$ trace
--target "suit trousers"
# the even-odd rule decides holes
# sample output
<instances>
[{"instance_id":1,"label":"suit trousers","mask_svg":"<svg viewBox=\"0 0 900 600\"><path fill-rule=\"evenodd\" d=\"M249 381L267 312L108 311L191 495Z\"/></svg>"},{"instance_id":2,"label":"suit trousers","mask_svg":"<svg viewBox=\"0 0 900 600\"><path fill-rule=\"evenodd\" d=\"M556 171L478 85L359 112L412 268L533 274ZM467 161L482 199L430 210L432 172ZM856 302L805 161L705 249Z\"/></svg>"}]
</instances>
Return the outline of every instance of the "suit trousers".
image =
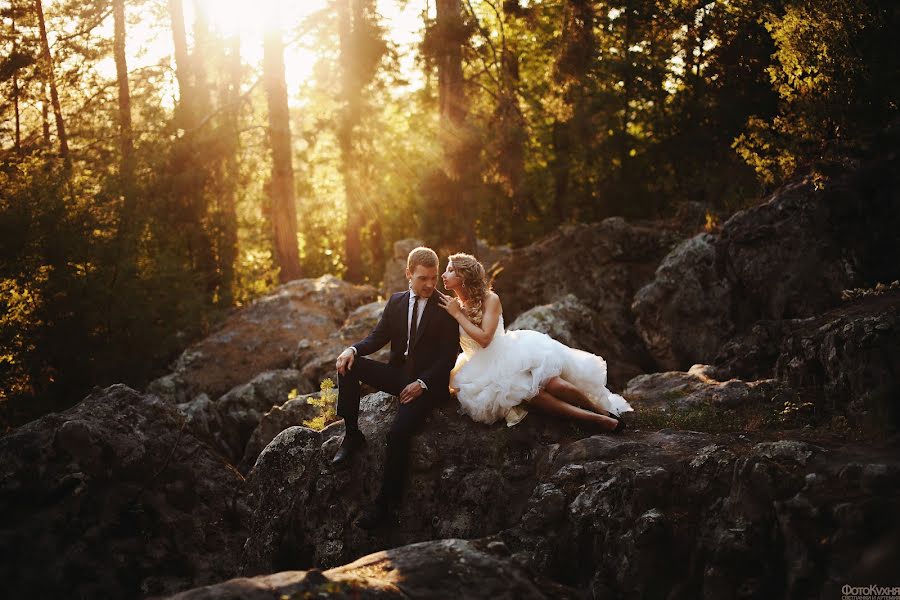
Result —
<instances>
[{"instance_id":1,"label":"suit trousers","mask_svg":"<svg viewBox=\"0 0 900 600\"><path fill-rule=\"evenodd\" d=\"M376 501L393 507L399 503L405 479L411 437L421 426L434 404L434 395L426 389L423 394L411 402L399 405L398 411L387 437L387 447L382 487ZM344 418L346 432L358 430L358 420L361 384L364 383L376 389L398 396L407 385L416 380L402 368L357 356L346 375L338 375L338 393L337 414Z\"/></svg>"}]
</instances>

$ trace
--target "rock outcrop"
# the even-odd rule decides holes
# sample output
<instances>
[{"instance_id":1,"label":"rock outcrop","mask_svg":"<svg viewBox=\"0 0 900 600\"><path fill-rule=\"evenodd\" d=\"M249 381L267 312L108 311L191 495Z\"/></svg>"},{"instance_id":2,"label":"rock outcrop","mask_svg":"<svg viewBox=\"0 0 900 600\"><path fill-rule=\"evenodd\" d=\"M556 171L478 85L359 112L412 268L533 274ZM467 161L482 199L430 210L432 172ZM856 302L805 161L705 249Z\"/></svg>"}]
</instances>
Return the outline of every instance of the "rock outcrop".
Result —
<instances>
[{"instance_id":1,"label":"rock outcrop","mask_svg":"<svg viewBox=\"0 0 900 600\"><path fill-rule=\"evenodd\" d=\"M775 368L775 374L786 386L811 402L824 415L838 414L846 417L852 424L896 432L900 429L900 292L894 291L883 296L865 297L812 318L788 322Z\"/></svg>"},{"instance_id":2,"label":"rock outcrop","mask_svg":"<svg viewBox=\"0 0 900 600\"><path fill-rule=\"evenodd\" d=\"M899 557L896 543L900 535L900 465L895 443L848 443L825 439L786 439L738 433L715 434L668 430L648 432L631 429L623 436L597 435L587 437L577 426L532 414L516 427L474 425L449 406L438 409L412 445L409 487L396 526L371 537L351 525L356 509L376 493L387 431L396 401L380 393L365 398L362 426L370 443L349 470L335 470L327 463L337 445L340 424L319 432L299 427L284 430L261 454L248 480L253 519L241 564L244 575L339 565L382 548L445 538L481 538L482 548L496 542L510 564L598 597L637 596L655 598L720 597L729 590L746 590L749 596L805 597L831 595L852 577L865 573L888 574Z\"/></svg>"},{"instance_id":3,"label":"rock outcrop","mask_svg":"<svg viewBox=\"0 0 900 600\"><path fill-rule=\"evenodd\" d=\"M849 580L888 581L900 556L900 461L896 440L851 442L794 431L757 434L628 429L624 435L591 435L576 424L532 413L516 427L479 425L460 414L453 403L437 407L412 445L408 486L396 526L370 535L351 525L358 509L376 494L383 466L385 437L396 410L396 399L381 393L363 398L361 426L369 445L346 470L329 464L343 428L340 422L320 432L294 425L278 433L257 457L247 482L197 439L170 403L116 386L95 394L71 410L43 418L0 439L0 508L10 524L0 531L3 547L19 550L0 567L11 594L132 597L171 593L241 575L254 576L187 592L186 598L249 598L308 593L326 597L421 597L447 590L463 598L509 590L512 597L720 597L737 588L754 597L827 597ZM727 409L711 395L723 388L698 367L686 384L698 401ZM332 570L279 573L315 567Z\"/></svg>"},{"instance_id":4,"label":"rock outcrop","mask_svg":"<svg viewBox=\"0 0 900 600\"><path fill-rule=\"evenodd\" d=\"M292 369L262 372L247 383L237 386L212 402L205 393L190 402L177 405L178 409L184 414L192 433L218 450L232 462L236 464L244 454L247 442L265 414L271 409L288 401L289 395L301 386L300 372Z\"/></svg>"},{"instance_id":5,"label":"rock outcrop","mask_svg":"<svg viewBox=\"0 0 900 600\"><path fill-rule=\"evenodd\" d=\"M396 599L421 598L455 600L461 599L561 600L582 598L578 592L535 575L509 559L505 548L501 542L483 543L454 539L448 539L409 545L372 554L347 565L324 571L296 571L256 577L235 579L221 584L193 590L173 596L171 600L218 600L232 598L268 600L274 598L296 598Z\"/></svg>"},{"instance_id":6,"label":"rock outcrop","mask_svg":"<svg viewBox=\"0 0 900 600\"><path fill-rule=\"evenodd\" d=\"M333 329L328 336L318 339L304 339L298 344L291 363L299 370L303 383L300 388L304 393L319 389L321 381L328 377L336 381L335 361L337 356L348 346L365 338L377 323L383 311L386 301L375 301L359 307L350 313L341 327ZM369 357L386 362L389 354L389 346L386 346Z\"/></svg>"},{"instance_id":7,"label":"rock outcrop","mask_svg":"<svg viewBox=\"0 0 900 600\"><path fill-rule=\"evenodd\" d=\"M544 333L568 346L590 352L605 357L627 357L636 355L624 343L633 333L626 320L605 320L602 313L592 308L571 293L554 302L534 307L524 312L507 327L508 330L530 329ZM644 371L638 364L622 360L608 361L608 380L613 387L618 387Z\"/></svg>"},{"instance_id":8,"label":"rock outcrop","mask_svg":"<svg viewBox=\"0 0 900 600\"><path fill-rule=\"evenodd\" d=\"M732 215L717 234L701 234L683 242L663 260L653 280L637 292L632 306L638 331L658 365L665 370L684 370L697 363L711 363L728 339L748 333L759 321L778 321L811 317L838 305L843 290L897 279L900 274L900 235L900 177L894 156L823 183L811 177L782 186L765 203Z\"/></svg>"},{"instance_id":9,"label":"rock outcrop","mask_svg":"<svg viewBox=\"0 0 900 600\"><path fill-rule=\"evenodd\" d=\"M88 598L133 598L168 593L234 576L245 532L241 516L246 512L241 505L243 478L220 457L192 436L181 414L169 403L118 384L94 393L70 410L47 415L0 438L0 547L4 552L0 566L5 598L83 597Z\"/></svg>"},{"instance_id":10,"label":"rock outcrop","mask_svg":"<svg viewBox=\"0 0 900 600\"><path fill-rule=\"evenodd\" d=\"M540 305L552 305L541 311L557 313L556 319L572 311L575 301L566 298L570 295L577 300L578 319L588 319L588 326L573 323L568 327L582 329L573 341L581 348L601 355L609 364L611 386L619 389L635 374L653 370L653 363L634 327L631 305L635 292L651 279L660 261L678 241L678 233L658 225L629 224L620 218L609 218L597 224L565 226L556 234L529 246L515 250L500 262L501 269L493 285L502 300L505 322L511 323L528 310Z\"/></svg>"},{"instance_id":11,"label":"rock outcrop","mask_svg":"<svg viewBox=\"0 0 900 600\"><path fill-rule=\"evenodd\" d=\"M687 372L663 372L640 375L631 380L622 393L632 404L642 409L655 408L666 410L673 408L683 409L701 406L709 406L719 408L735 408L751 404L769 403L781 394L782 387L776 379L766 379L746 382L738 379L723 381L715 380L715 369L705 365L695 365Z\"/></svg>"},{"instance_id":12,"label":"rock outcrop","mask_svg":"<svg viewBox=\"0 0 900 600\"><path fill-rule=\"evenodd\" d=\"M415 437L411 454L411 478L400 526L391 532L388 539L376 540L350 525L359 509L374 498L380 486L387 432L396 410L397 400L382 392L362 398L359 426L368 439L367 450L356 457L350 469L334 469L330 462L343 434L342 421L319 432L302 427L291 427L280 433L261 453L248 477L248 502L253 508L252 528L242 559L243 573L250 575L290 569L337 566L383 548L442 538L476 538L513 525L536 482L538 465L548 460L553 444L535 443L542 438L560 440L577 433L570 424L528 416L522 423L497 437L490 434L497 429L473 422L459 414L455 403L436 409L425 424L426 433Z\"/></svg>"},{"instance_id":13,"label":"rock outcrop","mask_svg":"<svg viewBox=\"0 0 900 600\"><path fill-rule=\"evenodd\" d=\"M239 470L246 474L254 465L259 455L272 440L280 433L290 427L303 425L305 421L310 420L321 414L322 408L310 403L310 399L317 398L321 395L317 393L298 396L288 400L280 406L273 406L262 418L252 433L245 447L243 456L238 466Z\"/></svg>"},{"instance_id":14,"label":"rock outcrop","mask_svg":"<svg viewBox=\"0 0 900 600\"><path fill-rule=\"evenodd\" d=\"M281 285L272 293L255 300L252 304L235 312L210 335L186 350L177 361L173 372L152 382L148 387L148 391L176 403L188 402L205 393L209 398L217 398L234 387L246 383L262 372L294 367L302 371L305 365L296 364L297 347L328 338L340 329L353 310L377 299L377 291L369 286L357 286L342 281L328 274L316 279L300 279ZM306 393L319 389L317 384L300 392Z\"/></svg>"}]
</instances>

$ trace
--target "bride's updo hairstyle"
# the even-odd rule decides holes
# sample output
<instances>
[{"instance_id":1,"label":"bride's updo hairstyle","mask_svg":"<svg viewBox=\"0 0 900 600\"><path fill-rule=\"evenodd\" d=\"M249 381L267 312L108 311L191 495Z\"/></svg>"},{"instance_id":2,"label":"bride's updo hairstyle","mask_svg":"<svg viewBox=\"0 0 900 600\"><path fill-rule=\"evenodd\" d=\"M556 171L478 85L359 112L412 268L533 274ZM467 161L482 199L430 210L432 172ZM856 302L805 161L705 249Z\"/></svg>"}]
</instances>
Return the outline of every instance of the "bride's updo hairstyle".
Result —
<instances>
[{"instance_id":1,"label":"bride's updo hairstyle","mask_svg":"<svg viewBox=\"0 0 900 600\"><path fill-rule=\"evenodd\" d=\"M467 305L464 310L469 320L477 326L481 326L486 295L490 288L486 278L486 273L484 267L474 256L463 253L457 253L449 257L449 261L453 264L454 270L462 279L466 297L468 298Z\"/></svg>"}]
</instances>

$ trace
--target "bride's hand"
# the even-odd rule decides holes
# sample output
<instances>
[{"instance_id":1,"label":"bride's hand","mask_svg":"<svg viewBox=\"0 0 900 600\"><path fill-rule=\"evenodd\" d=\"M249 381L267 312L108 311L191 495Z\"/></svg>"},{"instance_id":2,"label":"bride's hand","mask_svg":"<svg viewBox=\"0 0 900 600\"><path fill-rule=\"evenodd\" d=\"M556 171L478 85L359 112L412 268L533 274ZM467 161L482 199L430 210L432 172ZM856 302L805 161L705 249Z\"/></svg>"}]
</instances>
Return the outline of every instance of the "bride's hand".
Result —
<instances>
[{"instance_id":1,"label":"bride's hand","mask_svg":"<svg viewBox=\"0 0 900 600\"><path fill-rule=\"evenodd\" d=\"M435 290L438 295L438 299L441 307L445 309L452 317L456 318L463 313L461 304L460 304L458 299L444 294L436 290Z\"/></svg>"}]
</instances>

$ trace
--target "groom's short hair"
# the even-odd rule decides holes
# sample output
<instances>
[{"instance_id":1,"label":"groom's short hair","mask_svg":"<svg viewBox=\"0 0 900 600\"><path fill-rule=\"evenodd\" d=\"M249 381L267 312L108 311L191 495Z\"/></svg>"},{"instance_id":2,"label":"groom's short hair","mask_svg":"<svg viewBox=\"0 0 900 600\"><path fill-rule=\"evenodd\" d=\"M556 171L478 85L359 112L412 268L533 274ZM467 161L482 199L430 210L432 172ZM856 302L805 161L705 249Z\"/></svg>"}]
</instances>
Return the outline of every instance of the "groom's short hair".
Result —
<instances>
[{"instance_id":1,"label":"groom's short hair","mask_svg":"<svg viewBox=\"0 0 900 600\"><path fill-rule=\"evenodd\" d=\"M439 260L437 254L431 249L427 247L417 247L409 253L407 261L407 268L410 273L414 272L416 267L420 265L430 268L431 267L437 268L439 265Z\"/></svg>"}]
</instances>

